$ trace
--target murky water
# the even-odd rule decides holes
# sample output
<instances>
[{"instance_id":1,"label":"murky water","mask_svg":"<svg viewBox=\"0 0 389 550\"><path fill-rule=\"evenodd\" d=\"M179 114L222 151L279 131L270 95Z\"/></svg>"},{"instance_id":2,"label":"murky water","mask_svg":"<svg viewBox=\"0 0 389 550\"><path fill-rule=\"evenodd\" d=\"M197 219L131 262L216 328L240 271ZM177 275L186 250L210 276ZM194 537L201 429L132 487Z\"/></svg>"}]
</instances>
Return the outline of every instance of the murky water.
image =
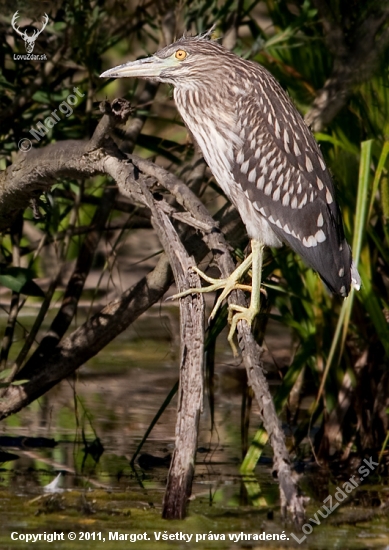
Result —
<instances>
[{"instance_id":1,"label":"murky water","mask_svg":"<svg viewBox=\"0 0 389 550\"><path fill-rule=\"evenodd\" d=\"M209 404L205 401L199 438L195 480L188 518L182 522L161 520L161 507L170 454L173 450L176 398L171 402L149 436L132 467L130 463L145 432L177 379L177 348L170 343L177 330L175 314L167 308L141 320L119 337L101 354L82 368L73 379L64 381L37 402L0 424L0 518L0 548L24 548L32 544L34 548L112 548L126 547L139 548L280 548L299 547L292 533L300 540L304 535L289 524L283 524L280 517L277 484L271 474L271 450L267 447L252 480L243 480L239 474L241 393L245 382L244 372L220 338L219 358L213 429ZM305 526L306 539L300 545L306 548L389 549L388 490L387 480L373 478L348 495L344 502L324 519L318 512L327 496L335 493L338 481L324 481L306 465L301 476L301 485L310 498L306 517L314 519ZM53 481L60 471L59 493L46 494L43 487ZM258 414L253 406L251 436L256 431ZM26 542L26 534L41 535L41 540ZM260 540L268 534L277 534L282 540ZM282 351L278 334L276 350L282 356Z\"/></svg>"}]
</instances>

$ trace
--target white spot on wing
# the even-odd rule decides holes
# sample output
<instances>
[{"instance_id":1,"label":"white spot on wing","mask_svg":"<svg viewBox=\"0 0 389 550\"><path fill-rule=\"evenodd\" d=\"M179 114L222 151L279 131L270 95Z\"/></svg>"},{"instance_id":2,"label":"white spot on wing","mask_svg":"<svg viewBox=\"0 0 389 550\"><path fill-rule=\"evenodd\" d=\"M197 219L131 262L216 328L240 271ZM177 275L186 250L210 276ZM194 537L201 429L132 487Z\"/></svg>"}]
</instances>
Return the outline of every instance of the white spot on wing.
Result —
<instances>
[{"instance_id":1,"label":"white spot on wing","mask_svg":"<svg viewBox=\"0 0 389 550\"><path fill-rule=\"evenodd\" d=\"M265 195L269 196L271 194L272 190L272 183L271 181L265 186L264 191Z\"/></svg>"},{"instance_id":2,"label":"white spot on wing","mask_svg":"<svg viewBox=\"0 0 389 550\"><path fill-rule=\"evenodd\" d=\"M318 176L317 179L317 185L320 191L321 190L324 188L324 185L322 181Z\"/></svg>"},{"instance_id":3,"label":"white spot on wing","mask_svg":"<svg viewBox=\"0 0 389 550\"><path fill-rule=\"evenodd\" d=\"M280 187L277 187L272 196L272 198L274 201L278 201L280 197Z\"/></svg>"},{"instance_id":4,"label":"white spot on wing","mask_svg":"<svg viewBox=\"0 0 389 550\"><path fill-rule=\"evenodd\" d=\"M330 191L327 186L326 189L326 200L328 204L331 204L333 201L333 199Z\"/></svg>"},{"instance_id":5,"label":"white spot on wing","mask_svg":"<svg viewBox=\"0 0 389 550\"><path fill-rule=\"evenodd\" d=\"M256 129L254 128L250 133L247 139L249 140L247 141L253 140L251 139L255 138L256 133Z\"/></svg>"},{"instance_id":6,"label":"white spot on wing","mask_svg":"<svg viewBox=\"0 0 389 550\"><path fill-rule=\"evenodd\" d=\"M326 170L326 166L322 158L320 157L322 156L317 157L319 158L319 160L322 170L324 171Z\"/></svg>"},{"instance_id":7,"label":"white spot on wing","mask_svg":"<svg viewBox=\"0 0 389 550\"><path fill-rule=\"evenodd\" d=\"M344 273L345 271L343 266L342 268L340 268L338 273L339 277L343 277L344 275Z\"/></svg>"},{"instance_id":8,"label":"white spot on wing","mask_svg":"<svg viewBox=\"0 0 389 550\"><path fill-rule=\"evenodd\" d=\"M249 160L246 160L241 166L241 172L244 174L246 174L248 170L249 166Z\"/></svg>"},{"instance_id":9,"label":"white spot on wing","mask_svg":"<svg viewBox=\"0 0 389 550\"><path fill-rule=\"evenodd\" d=\"M265 182L265 178L263 174L259 179L258 177L257 184L257 188L260 190L262 190Z\"/></svg>"},{"instance_id":10,"label":"white spot on wing","mask_svg":"<svg viewBox=\"0 0 389 550\"><path fill-rule=\"evenodd\" d=\"M270 179L275 180L275 179L277 175L277 169L273 169L270 175Z\"/></svg>"},{"instance_id":11,"label":"white spot on wing","mask_svg":"<svg viewBox=\"0 0 389 550\"><path fill-rule=\"evenodd\" d=\"M309 238L304 237L302 242L304 243L302 244L308 248L312 247L317 246L317 241L315 237L315 236L312 235L308 237Z\"/></svg>"},{"instance_id":12,"label":"white spot on wing","mask_svg":"<svg viewBox=\"0 0 389 550\"><path fill-rule=\"evenodd\" d=\"M306 205L307 201L307 194L305 193L303 197L298 206L299 209L303 208Z\"/></svg>"},{"instance_id":13,"label":"white spot on wing","mask_svg":"<svg viewBox=\"0 0 389 550\"><path fill-rule=\"evenodd\" d=\"M280 137L280 127L277 119L276 118L275 125L275 134L278 140Z\"/></svg>"},{"instance_id":14,"label":"white spot on wing","mask_svg":"<svg viewBox=\"0 0 389 550\"><path fill-rule=\"evenodd\" d=\"M282 204L285 208L286 207L289 205L290 197L289 193L285 193L284 197L283 195Z\"/></svg>"},{"instance_id":15,"label":"white spot on wing","mask_svg":"<svg viewBox=\"0 0 389 550\"><path fill-rule=\"evenodd\" d=\"M326 236L322 229L320 229L320 230L316 232L315 237L314 237L316 241L320 243L325 241L326 240Z\"/></svg>"},{"instance_id":16,"label":"white spot on wing","mask_svg":"<svg viewBox=\"0 0 389 550\"><path fill-rule=\"evenodd\" d=\"M270 167L274 167L275 163L276 165L277 159L275 156L272 161L269 164ZM277 169L275 172L277 173Z\"/></svg>"},{"instance_id":17,"label":"white spot on wing","mask_svg":"<svg viewBox=\"0 0 389 550\"><path fill-rule=\"evenodd\" d=\"M308 172L312 172L313 170L313 166L311 161L309 157L307 155L306 158L306 167Z\"/></svg>"},{"instance_id":18,"label":"white spot on wing","mask_svg":"<svg viewBox=\"0 0 389 550\"><path fill-rule=\"evenodd\" d=\"M322 213L320 213L317 219L317 225L318 227L322 227L324 223L324 221Z\"/></svg>"},{"instance_id":19,"label":"white spot on wing","mask_svg":"<svg viewBox=\"0 0 389 550\"><path fill-rule=\"evenodd\" d=\"M301 153L300 149L296 141L294 141L294 152L296 156L300 155Z\"/></svg>"},{"instance_id":20,"label":"white spot on wing","mask_svg":"<svg viewBox=\"0 0 389 550\"><path fill-rule=\"evenodd\" d=\"M237 155L236 157L236 161L238 164L242 164L244 161L244 154L242 150L240 150Z\"/></svg>"},{"instance_id":21,"label":"white spot on wing","mask_svg":"<svg viewBox=\"0 0 389 550\"><path fill-rule=\"evenodd\" d=\"M254 183L256 179L256 168L254 167L249 173L248 177L248 181L251 183Z\"/></svg>"}]
</instances>

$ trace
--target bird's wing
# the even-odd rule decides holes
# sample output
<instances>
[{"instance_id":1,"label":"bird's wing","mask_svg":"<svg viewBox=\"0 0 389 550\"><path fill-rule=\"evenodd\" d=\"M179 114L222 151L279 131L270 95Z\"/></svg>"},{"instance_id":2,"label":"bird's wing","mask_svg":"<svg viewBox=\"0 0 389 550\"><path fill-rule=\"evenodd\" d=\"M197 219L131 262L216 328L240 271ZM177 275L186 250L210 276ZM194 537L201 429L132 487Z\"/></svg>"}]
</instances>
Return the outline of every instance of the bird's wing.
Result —
<instances>
[{"instance_id":1,"label":"bird's wing","mask_svg":"<svg viewBox=\"0 0 389 550\"><path fill-rule=\"evenodd\" d=\"M351 282L350 267L352 262L350 249L345 239L340 212L335 200L333 183L318 146L310 131L288 97L271 75L265 71L265 78L255 82L250 92L241 93L237 101L237 110L239 117L236 130L242 139L242 146L236 148L234 153L233 176L260 215L266 219L277 236L303 257L306 263L317 271L333 292L347 295Z\"/></svg>"}]
</instances>

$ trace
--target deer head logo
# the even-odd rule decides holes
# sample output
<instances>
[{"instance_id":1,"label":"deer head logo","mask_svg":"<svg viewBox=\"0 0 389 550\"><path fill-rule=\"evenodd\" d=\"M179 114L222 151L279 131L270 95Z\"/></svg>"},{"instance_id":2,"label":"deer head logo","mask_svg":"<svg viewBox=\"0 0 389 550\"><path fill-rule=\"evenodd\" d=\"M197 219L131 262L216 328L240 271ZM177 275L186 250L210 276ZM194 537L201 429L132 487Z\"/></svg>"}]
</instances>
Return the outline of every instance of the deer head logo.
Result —
<instances>
[{"instance_id":1,"label":"deer head logo","mask_svg":"<svg viewBox=\"0 0 389 550\"><path fill-rule=\"evenodd\" d=\"M46 26L49 20L49 18L45 12L43 19L43 25L40 30L34 29L32 36L29 36L26 31L22 33L16 25L16 22L19 16L18 15L18 10L13 16L11 24L13 28L22 38L24 40L27 53L32 53L34 48L36 39Z\"/></svg>"}]
</instances>

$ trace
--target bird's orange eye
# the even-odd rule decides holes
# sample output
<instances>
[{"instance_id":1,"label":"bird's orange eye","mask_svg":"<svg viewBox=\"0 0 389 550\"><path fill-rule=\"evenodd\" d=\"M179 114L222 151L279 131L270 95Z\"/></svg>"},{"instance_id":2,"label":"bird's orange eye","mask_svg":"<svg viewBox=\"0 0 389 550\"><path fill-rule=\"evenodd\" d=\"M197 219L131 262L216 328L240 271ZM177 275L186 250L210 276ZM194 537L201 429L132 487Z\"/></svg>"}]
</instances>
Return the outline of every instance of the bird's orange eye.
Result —
<instances>
[{"instance_id":1,"label":"bird's orange eye","mask_svg":"<svg viewBox=\"0 0 389 550\"><path fill-rule=\"evenodd\" d=\"M187 56L187 52L183 50L177 50L175 54L176 59L180 60L184 60Z\"/></svg>"}]
</instances>

